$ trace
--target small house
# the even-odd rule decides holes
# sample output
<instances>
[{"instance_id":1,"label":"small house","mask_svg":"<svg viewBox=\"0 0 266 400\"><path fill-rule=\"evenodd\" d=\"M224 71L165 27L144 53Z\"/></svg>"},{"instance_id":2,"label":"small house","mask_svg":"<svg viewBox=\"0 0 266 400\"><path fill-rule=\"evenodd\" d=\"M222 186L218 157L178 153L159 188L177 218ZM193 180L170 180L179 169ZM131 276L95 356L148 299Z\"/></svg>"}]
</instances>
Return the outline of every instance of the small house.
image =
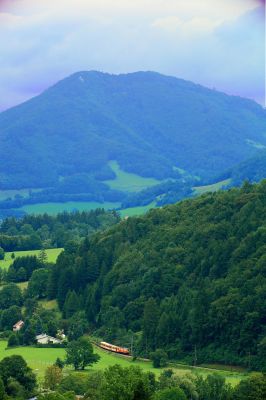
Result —
<instances>
[{"instance_id":1,"label":"small house","mask_svg":"<svg viewBox=\"0 0 266 400\"><path fill-rule=\"evenodd\" d=\"M36 340L38 344L61 344L62 342L61 340L53 337L46 334L41 334L36 336Z\"/></svg>"},{"instance_id":2,"label":"small house","mask_svg":"<svg viewBox=\"0 0 266 400\"><path fill-rule=\"evenodd\" d=\"M20 331L23 326L24 326L24 322L21 320L19 321L15 324L13 326L13 331L16 332Z\"/></svg>"}]
</instances>

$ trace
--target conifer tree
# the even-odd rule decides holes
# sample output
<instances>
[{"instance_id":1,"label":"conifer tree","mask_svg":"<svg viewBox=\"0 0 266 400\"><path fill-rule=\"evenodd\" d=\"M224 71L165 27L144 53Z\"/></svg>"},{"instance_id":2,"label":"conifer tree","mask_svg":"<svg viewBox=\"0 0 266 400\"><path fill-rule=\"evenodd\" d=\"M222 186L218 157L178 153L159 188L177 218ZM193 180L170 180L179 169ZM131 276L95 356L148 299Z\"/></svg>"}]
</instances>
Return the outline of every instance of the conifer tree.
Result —
<instances>
[{"instance_id":1,"label":"conifer tree","mask_svg":"<svg viewBox=\"0 0 266 400\"><path fill-rule=\"evenodd\" d=\"M64 305L64 316L68 319L72 317L74 313L78 311L79 309L79 299L75 291L68 291Z\"/></svg>"}]
</instances>

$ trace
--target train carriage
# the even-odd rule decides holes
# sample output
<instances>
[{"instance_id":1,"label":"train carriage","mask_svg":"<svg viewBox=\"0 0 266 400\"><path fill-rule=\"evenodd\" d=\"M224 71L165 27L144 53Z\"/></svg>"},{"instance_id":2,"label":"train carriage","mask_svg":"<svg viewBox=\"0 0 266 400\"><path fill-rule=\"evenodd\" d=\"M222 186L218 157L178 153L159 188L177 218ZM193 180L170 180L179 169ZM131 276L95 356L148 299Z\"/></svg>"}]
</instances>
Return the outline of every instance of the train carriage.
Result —
<instances>
[{"instance_id":1,"label":"train carriage","mask_svg":"<svg viewBox=\"0 0 266 400\"><path fill-rule=\"evenodd\" d=\"M114 345L111 344L106 342L100 342L100 344L99 346L103 349L113 352L125 355L129 355L130 354L129 349Z\"/></svg>"}]
</instances>

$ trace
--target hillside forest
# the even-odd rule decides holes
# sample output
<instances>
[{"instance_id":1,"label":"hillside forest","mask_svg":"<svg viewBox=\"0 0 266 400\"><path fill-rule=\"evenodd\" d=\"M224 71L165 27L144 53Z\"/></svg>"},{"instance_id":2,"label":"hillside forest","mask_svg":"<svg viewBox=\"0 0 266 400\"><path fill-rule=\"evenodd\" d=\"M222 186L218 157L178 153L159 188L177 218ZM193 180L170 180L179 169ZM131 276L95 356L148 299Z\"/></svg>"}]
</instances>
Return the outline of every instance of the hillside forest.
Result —
<instances>
[{"instance_id":1,"label":"hillside forest","mask_svg":"<svg viewBox=\"0 0 266 400\"><path fill-rule=\"evenodd\" d=\"M156 350L163 350L169 359L178 359L191 363L218 363L242 365L257 370L264 370L266 366L265 311L265 254L266 182L252 185L246 182L241 188L208 194L159 209L151 210L146 216L124 219L103 232L99 232L78 242L72 240L65 245L65 250L59 256L55 266L45 265L45 260L15 259L4 278L11 283L0 292L0 304L4 314L12 307L21 307L26 298L28 310L34 309L34 301L45 298L57 300L64 319L53 318L53 329L63 324L69 336L75 338L87 332L108 341L129 347L133 340L133 351L136 356L147 357ZM21 267L25 270L29 284L24 296L13 282L21 282ZM36 320L27 327L34 334L41 321ZM10 300L10 291L16 299ZM45 317L40 318L46 326Z\"/></svg>"}]
</instances>

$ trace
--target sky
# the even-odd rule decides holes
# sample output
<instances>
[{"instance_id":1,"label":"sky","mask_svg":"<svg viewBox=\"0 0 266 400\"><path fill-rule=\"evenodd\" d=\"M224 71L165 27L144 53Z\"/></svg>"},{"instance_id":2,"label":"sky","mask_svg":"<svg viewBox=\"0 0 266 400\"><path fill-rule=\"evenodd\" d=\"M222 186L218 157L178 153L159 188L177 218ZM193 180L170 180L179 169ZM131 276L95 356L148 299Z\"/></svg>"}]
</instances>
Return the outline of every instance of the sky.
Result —
<instances>
[{"instance_id":1,"label":"sky","mask_svg":"<svg viewBox=\"0 0 266 400\"><path fill-rule=\"evenodd\" d=\"M0 0L0 112L37 95L53 84L74 72L88 70L97 70L112 73L125 73L142 70L151 70L189 80L231 94L254 99L263 105L265 101L265 1L259 0Z\"/></svg>"}]
</instances>

